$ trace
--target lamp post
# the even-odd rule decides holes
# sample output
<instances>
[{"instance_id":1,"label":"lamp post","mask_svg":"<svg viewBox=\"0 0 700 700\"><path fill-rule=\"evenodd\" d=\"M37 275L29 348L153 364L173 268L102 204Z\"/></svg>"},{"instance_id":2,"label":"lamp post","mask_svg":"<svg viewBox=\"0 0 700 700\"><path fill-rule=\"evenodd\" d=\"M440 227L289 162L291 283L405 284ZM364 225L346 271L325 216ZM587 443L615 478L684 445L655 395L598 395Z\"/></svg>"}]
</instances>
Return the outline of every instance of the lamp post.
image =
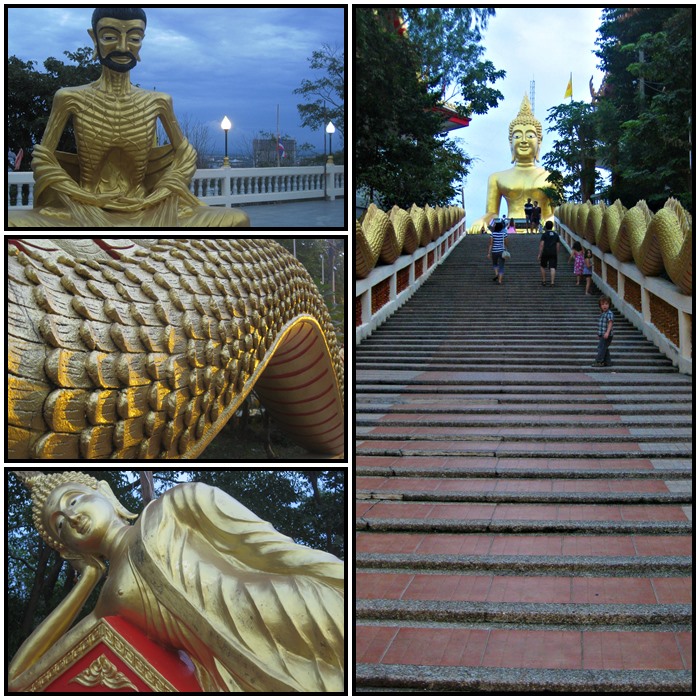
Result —
<instances>
[{"instance_id":1,"label":"lamp post","mask_svg":"<svg viewBox=\"0 0 700 700\"><path fill-rule=\"evenodd\" d=\"M228 155L228 131L232 128L232 124L226 115L221 123L221 127L224 131L225 135L225 155L223 163L223 167L228 168L230 167L230 163Z\"/></svg>"},{"instance_id":2,"label":"lamp post","mask_svg":"<svg viewBox=\"0 0 700 700\"><path fill-rule=\"evenodd\" d=\"M326 132L329 136L329 153L327 162L329 166L334 164L333 158L332 145L332 134L335 133L335 127L330 120L326 127Z\"/></svg>"}]
</instances>

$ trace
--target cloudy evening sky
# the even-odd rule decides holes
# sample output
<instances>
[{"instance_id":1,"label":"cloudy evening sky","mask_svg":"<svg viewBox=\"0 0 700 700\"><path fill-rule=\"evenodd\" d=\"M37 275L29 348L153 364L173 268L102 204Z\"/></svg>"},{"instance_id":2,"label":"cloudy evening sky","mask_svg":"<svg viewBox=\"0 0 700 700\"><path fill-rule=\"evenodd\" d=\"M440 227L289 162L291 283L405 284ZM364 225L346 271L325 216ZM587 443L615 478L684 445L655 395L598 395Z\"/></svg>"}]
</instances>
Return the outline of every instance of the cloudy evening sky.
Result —
<instances>
[{"instance_id":1,"label":"cloudy evening sky","mask_svg":"<svg viewBox=\"0 0 700 700\"><path fill-rule=\"evenodd\" d=\"M293 92L305 78L315 80L321 73L310 69L308 60L324 43L343 51L345 43L345 13L342 7L237 7L211 6L199 8L144 7L148 21L140 62L132 72L132 81L147 89L154 88L172 95L177 116L188 114L195 120L209 126L215 146L223 152L223 135L219 126L225 114L235 125L229 135L229 152L244 150L244 140L250 143L260 130L275 132L277 104L280 108L280 132L323 151L323 132L302 128L296 105L305 100ZM38 69L49 56L65 61L64 51L93 45L87 33L94 5L77 7L7 8L7 54L37 62ZM333 140L334 151L338 146L339 133Z\"/></svg>"},{"instance_id":2,"label":"cloudy evening sky","mask_svg":"<svg viewBox=\"0 0 700 700\"><path fill-rule=\"evenodd\" d=\"M497 69L505 69L506 77L494 85L504 96L498 107L482 115L475 115L468 127L450 132L462 142L463 148L474 160L465 183L465 199L468 224L485 213L487 179L491 173L511 167L508 134L509 124L516 116L524 95L530 95L530 80L535 80L535 116L542 122L544 135L540 158L550 149L555 138L546 132L550 125L546 120L550 108L567 101L564 97L570 73L573 73L573 100L590 102L589 81L592 75L594 87L599 88L604 74L597 68L598 58L593 54L602 8L582 7L543 7L513 6L497 9L481 39L485 50L482 60L491 60ZM501 201L501 213L506 213L506 203Z\"/></svg>"}]
</instances>

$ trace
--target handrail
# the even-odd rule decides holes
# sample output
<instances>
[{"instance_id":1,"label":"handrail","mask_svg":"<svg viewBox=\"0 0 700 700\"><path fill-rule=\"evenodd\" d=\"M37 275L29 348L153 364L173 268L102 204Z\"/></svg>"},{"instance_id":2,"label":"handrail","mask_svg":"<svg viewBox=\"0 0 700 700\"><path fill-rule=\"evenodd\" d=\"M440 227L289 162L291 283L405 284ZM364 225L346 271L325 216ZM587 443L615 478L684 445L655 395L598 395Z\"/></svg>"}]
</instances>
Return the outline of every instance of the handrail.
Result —
<instances>
[{"instance_id":1,"label":"handrail","mask_svg":"<svg viewBox=\"0 0 700 700\"><path fill-rule=\"evenodd\" d=\"M686 294L674 283L660 277L644 274L634 262L620 262L612 252L608 252L575 231L555 215L555 225L566 248L570 252L575 242L581 243L582 247L590 249L593 255L593 278L598 288L610 297L615 307L685 374L693 374L693 360L692 356L693 300L692 295Z\"/></svg>"},{"instance_id":2,"label":"handrail","mask_svg":"<svg viewBox=\"0 0 700 700\"><path fill-rule=\"evenodd\" d=\"M345 169L343 165L309 166L270 168L235 168L197 169L190 185L190 191L204 203L213 206L231 206L267 202L275 202L308 199L327 199L332 200L345 195ZM34 178L32 172L9 172L8 177L7 204L8 210L33 209L34 189Z\"/></svg>"},{"instance_id":3,"label":"handrail","mask_svg":"<svg viewBox=\"0 0 700 700\"><path fill-rule=\"evenodd\" d=\"M358 275L356 266L355 299L355 338L357 346L411 297L447 257L465 234L465 223L464 212L460 210L461 216L450 227L439 234L436 239L418 247L409 253L400 254L389 263L379 265L368 270L366 275Z\"/></svg>"}]
</instances>

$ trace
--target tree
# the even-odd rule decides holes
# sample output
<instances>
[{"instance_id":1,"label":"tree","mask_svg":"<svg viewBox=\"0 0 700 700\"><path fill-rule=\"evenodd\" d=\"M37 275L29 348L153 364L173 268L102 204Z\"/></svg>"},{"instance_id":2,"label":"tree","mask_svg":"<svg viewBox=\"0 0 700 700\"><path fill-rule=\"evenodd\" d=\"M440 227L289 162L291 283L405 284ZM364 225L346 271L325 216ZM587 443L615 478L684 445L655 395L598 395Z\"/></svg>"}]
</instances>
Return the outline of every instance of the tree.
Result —
<instances>
[{"instance_id":1,"label":"tree","mask_svg":"<svg viewBox=\"0 0 700 700\"><path fill-rule=\"evenodd\" d=\"M688 209L692 211L692 187L690 158L693 108L694 72L693 38L694 19L692 6L658 5L644 8L608 8L604 9L597 54L606 73L605 88L598 104L599 135L612 175L609 199L620 198L625 206L632 206L640 199L645 199L653 209L662 206L669 196L674 196Z\"/></svg>"},{"instance_id":2,"label":"tree","mask_svg":"<svg viewBox=\"0 0 700 700\"><path fill-rule=\"evenodd\" d=\"M188 113L184 113L180 115L177 115L178 123L185 137L195 150L197 154L196 168L200 169L209 168L209 163L208 156L213 152L212 137L209 129L205 124L198 120ZM157 132L157 140L160 145L167 144L169 140L161 123L158 121Z\"/></svg>"},{"instance_id":3,"label":"tree","mask_svg":"<svg viewBox=\"0 0 700 700\"><path fill-rule=\"evenodd\" d=\"M552 124L548 132L555 132L559 137L554 143L552 149L542 158L543 166L552 171L557 171L549 179L554 189L559 187L568 200L582 202L588 201L600 185L601 179L596 170L597 137L594 105L582 102L562 103L549 109L548 122ZM559 199L556 195L553 202Z\"/></svg>"},{"instance_id":4,"label":"tree","mask_svg":"<svg viewBox=\"0 0 700 700\"><path fill-rule=\"evenodd\" d=\"M477 8L465 7L449 8L441 7L435 8L411 7L401 9L411 40L418 48L421 66L421 74L427 82L440 88L443 100L448 101L459 96L464 104L456 104L457 111L466 116L474 114L484 114L491 108L498 106L498 101L503 99L502 93L488 86L505 77L505 71L496 69L491 61L480 61L485 49L479 45L481 33L487 26L489 18L495 15L494 8Z\"/></svg>"},{"instance_id":5,"label":"tree","mask_svg":"<svg viewBox=\"0 0 700 700\"><path fill-rule=\"evenodd\" d=\"M484 49L474 44L479 32L472 26L472 20L484 23L490 11L441 8L375 8L360 6L355 8L356 23L355 92L355 169L358 186L366 188L371 198L385 209L397 204L405 209L414 204L444 205L451 201L468 170L470 160L457 144L440 133L442 118L433 110L442 103L442 87L449 81L459 81L461 93L471 101L471 105L460 107L458 111L483 113L503 97L486 86L504 75L490 64L477 61ZM459 26L453 32L453 21ZM453 47L458 40L465 43Z\"/></svg>"},{"instance_id":6,"label":"tree","mask_svg":"<svg viewBox=\"0 0 700 700\"><path fill-rule=\"evenodd\" d=\"M274 239L289 251L295 253L298 260L302 263L313 278L327 305L338 341L342 346L344 342L345 314L345 237L320 239L316 238L300 237L294 239L284 238Z\"/></svg>"},{"instance_id":7,"label":"tree","mask_svg":"<svg viewBox=\"0 0 700 700\"><path fill-rule=\"evenodd\" d=\"M152 470L153 494L156 498L173 486L191 481L199 481L216 486L238 500L260 517L272 523L275 528L302 544L327 551L343 559L345 551L345 488L344 471L339 469L307 470L246 470L230 469L226 470ZM6 663L12 658L21 644L31 632L65 597L76 581L76 573L69 564L43 542L33 526L29 493L12 472L6 470L7 518L7 546L6 551L8 586L6 602ZM148 502L141 489L140 471L82 470L98 479L107 480L119 500L133 513L139 514ZM102 586L100 582L80 614L79 620L93 609ZM64 470L58 469L41 469L45 474Z\"/></svg>"},{"instance_id":8,"label":"tree","mask_svg":"<svg viewBox=\"0 0 700 700\"><path fill-rule=\"evenodd\" d=\"M41 141L48 119L54 95L60 88L69 87L90 83L97 79L101 72L101 65L92 58L93 49L89 47L82 47L73 52L63 52L74 65L67 64L53 57L47 58L43 63L44 71L36 70L32 61L25 62L12 55L8 58L6 111L7 127L7 143L16 151L20 148L24 149L25 155L21 165L21 170L30 170L32 148ZM58 150L72 152L76 151L72 126L69 122L59 143Z\"/></svg>"},{"instance_id":9,"label":"tree","mask_svg":"<svg viewBox=\"0 0 700 700\"><path fill-rule=\"evenodd\" d=\"M325 129L327 122L332 120L343 141L345 132L345 56L342 49L324 44L321 50L314 51L309 61L310 67L317 71L324 71L323 75L315 80L304 79L300 87L294 90L295 94L303 95L309 102L296 105L302 121L302 126L310 128L314 131Z\"/></svg>"}]
</instances>

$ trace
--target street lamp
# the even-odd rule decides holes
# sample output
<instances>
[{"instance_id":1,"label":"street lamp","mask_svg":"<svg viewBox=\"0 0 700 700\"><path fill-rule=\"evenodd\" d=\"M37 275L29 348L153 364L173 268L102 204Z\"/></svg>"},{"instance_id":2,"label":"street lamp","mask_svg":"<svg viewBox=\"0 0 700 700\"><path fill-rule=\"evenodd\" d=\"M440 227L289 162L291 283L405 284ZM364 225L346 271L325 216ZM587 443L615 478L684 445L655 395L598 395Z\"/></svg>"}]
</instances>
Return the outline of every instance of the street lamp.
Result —
<instances>
[{"instance_id":1,"label":"street lamp","mask_svg":"<svg viewBox=\"0 0 700 700\"><path fill-rule=\"evenodd\" d=\"M232 124L226 115L221 123L221 127L225 133L225 155L223 163L223 167L227 168L230 167L230 163L228 155L228 131L232 128Z\"/></svg>"},{"instance_id":2,"label":"street lamp","mask_svg":"<svg viewBox=\"0 0 700 700\"><path fill-rule=\"evenodd\" d=\"M332 134L335 133L335 127L330 120L326 127L326 132L329 136L329 154L327 162L330 166L334 164L333 158L332 145Z\"/></svg>"}]
</instances>

